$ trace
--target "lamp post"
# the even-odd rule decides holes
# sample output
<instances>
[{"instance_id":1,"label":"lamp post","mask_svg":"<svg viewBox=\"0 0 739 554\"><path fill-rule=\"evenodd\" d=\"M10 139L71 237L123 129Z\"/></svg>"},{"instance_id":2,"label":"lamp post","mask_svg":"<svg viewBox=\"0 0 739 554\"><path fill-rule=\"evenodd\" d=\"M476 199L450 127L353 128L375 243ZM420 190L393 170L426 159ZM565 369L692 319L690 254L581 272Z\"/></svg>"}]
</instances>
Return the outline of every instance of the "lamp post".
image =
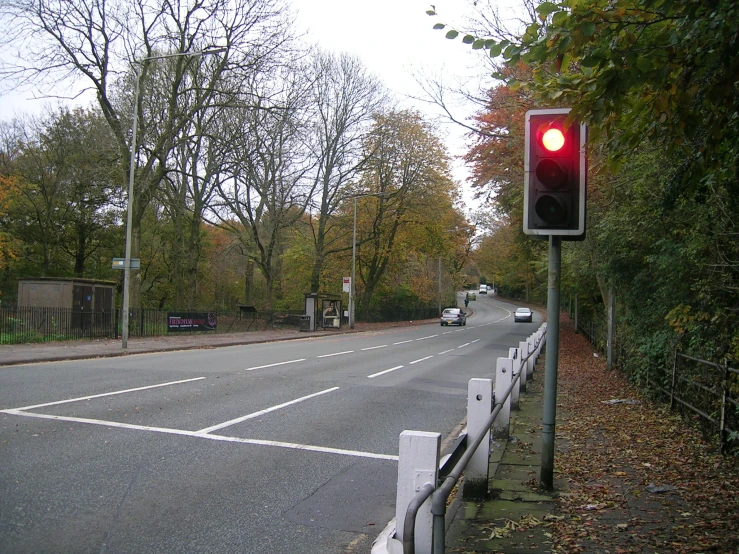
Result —
<instances>
[{"instance_id":1,"label":"lamp post","mask_svg":"<svg viewBox=\"0 0 739 554\"><path fill-rule=\"evenodd\" d=\"M441 314L441 300L442 290L441 267L441 255L439 255L438 260L438 272L437 270L438 278L438 313Z\"/></svg>"},{"instance_id":2,"label":"lamp post","mask_svg":"<svg viewBox=\"0 0 739 554\"><path fill-rule=\"evenodd\" d=\"M147 61L170 58L188 56L196 57L226 51L225 47L214 49L192 52L183 52L145 57L140 60L134 60L133 64L135 73L135 86L131 144L127 206L125 255L124 266L124 280L122 314L122 348L127 349L129 330L130 275L131 271L132 227L132 209L134 189L134 174L136 163L136 144L138 121L138 109L140 89L140 74L141 64Z\"/></svg>"},{"instance_id":3,"label":"lamp post","mask_svg":"<svg viewBox=\"0 0 739 554\"><path fill-rule=\"evenodd\" d=\"M352 196L353 200L353 230L352 253L352 263L351 278L349 298L349 325L350 329L354 329L354 309L355 287L356 263L356 244L357 222L357 198L374 196L377 197L383 197L388 193L368 193Z\"/></svg>"}]
</instances>

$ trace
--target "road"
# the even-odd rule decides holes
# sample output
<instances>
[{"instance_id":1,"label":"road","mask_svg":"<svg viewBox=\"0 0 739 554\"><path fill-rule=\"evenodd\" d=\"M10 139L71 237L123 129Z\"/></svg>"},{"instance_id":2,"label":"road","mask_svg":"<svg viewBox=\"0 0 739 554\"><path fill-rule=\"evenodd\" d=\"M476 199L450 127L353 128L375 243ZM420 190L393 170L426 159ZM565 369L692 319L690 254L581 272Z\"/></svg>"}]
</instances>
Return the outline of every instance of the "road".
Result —
<instances>
[{"instance_id":1,"label":"road","mask_svg":"<svg viewBox=\"0 0 739 554\"><path fill-rule=\"evenodd\" d=\"M475 312L464 327L417 326L373 332L232 347L0 368L0 552L121 553L222 552L298 554L368 552L371 542L393 516L399 434L406 429L440 432L446 438L458 432L465 416L467 381L475 377L492 377L496 359L539 327L539 315L532 324L513 323L513 305L480 295L470 306Z\"/></svg>"}]
</instances>

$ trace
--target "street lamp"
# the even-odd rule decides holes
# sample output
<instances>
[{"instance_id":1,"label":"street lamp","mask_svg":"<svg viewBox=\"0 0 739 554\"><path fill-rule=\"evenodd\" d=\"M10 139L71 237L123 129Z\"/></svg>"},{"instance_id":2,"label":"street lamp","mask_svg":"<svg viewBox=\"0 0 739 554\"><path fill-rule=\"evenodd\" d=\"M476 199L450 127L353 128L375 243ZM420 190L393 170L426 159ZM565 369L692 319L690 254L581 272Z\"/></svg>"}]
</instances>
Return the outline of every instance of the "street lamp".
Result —
<instances>
[{"instance_id":1,"label":"street lamp","mask_svg":"<svg viewBox=\"0 0 739 554\"><path fill-rule=\"evenodd\" d=\"M353 198L353 231L352 254L352 261L351 280L349 298L349 325L350 329L354 329L354 299L355 295L356 253L357 214L357 198L374 196L377 197L384 197L387 193L383 192L381 193L369 193L361 194L350 197Z\"/></svg>"},{"instance_id":2,"label":"street lamp","mask_svg":"<svg viewBox=\"0 0 739 554\"><path fill-rule=\"evenodd\" d=\"M183 52L145 57L140 60L133 60L135 75L135 87L131 145L127 205L126 234L124 269L124 282L122 316L122 348L127 349L129 330L129 298L131 263L132 223L132 209L134 189L134 180L138 115L138 109L140 89L140 74L141 64L147 61L170 58L188 56L196 57L226 51L225 47L193 52Z\"/></svg>"}]
</instances>

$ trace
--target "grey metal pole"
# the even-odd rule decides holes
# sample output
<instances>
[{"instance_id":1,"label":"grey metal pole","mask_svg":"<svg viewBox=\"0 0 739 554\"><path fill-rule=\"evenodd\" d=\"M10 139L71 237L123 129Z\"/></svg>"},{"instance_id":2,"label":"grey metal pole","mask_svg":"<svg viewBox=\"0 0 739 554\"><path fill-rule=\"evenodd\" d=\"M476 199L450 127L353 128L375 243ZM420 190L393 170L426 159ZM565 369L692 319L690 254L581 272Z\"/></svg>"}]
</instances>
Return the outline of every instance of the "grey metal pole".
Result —
<instances>
[{"instance_id":1,"label":"grey metal pole","mask_svg":"<svg viewBox=\"0 0 739 554\"><path fill-rule=\"evenodd\" d=\"M132 209L134 190L134 174L135 168L139 97L140 91L141 66L145 61L187 56L194 57L224 52L227 48L216 48L212 49L193 52L184 52L146 57L138 61L134 61L136 81L135 86L130 165L129 172L129 182L127 204L127 212L124 278L122 326L122 348L126 350L129 333L130 276L132 240Z\"/></svg>"},{"instance_id":2,"label":"grey metal pole","mask_svg":"<svg viewBox=\"0 0 739 554\"><path fill-rule=\"evenodd\" d=\"M615 299L612 284L608 291L609 299L608 297L607 332L608 333L607 340L607 369L612 371L614 362L614 349L615 327Z\"/></svg>"},{"instance_id":3,"label":"grey metal pole","mask_svg":"<svg viewBox=\"0 0 739 554\"><path fill-rule=\"evenodd\" d=\"M135 74L135 87L132 132L127 203L126 235L124 269L124 282L122 308L122 348L127 349L128 338L129 334L129 307L130 299L129 294L130 288L132 237L132 209L134 190L134 176L135 166L137 129L138 117L138 110L140 86L140 65L134 62Z\"/></svg>"},{"instance_id":4,"label":"grey metal pole","mask_svg":"<svg viewBox=\"0 0 739 554\"><path fill-rule=\"evenodd\" d=\"M438 313L441 314L441 256L439 256L438 261Z\"/></svg>"},{"instance_id":5,"label":"grey metal pole","mask_svg":"<svg viewBox=\"0 0 739 554\"><path fill-rule=\"evenodd\" d=\"M354 305L355 283L355 278L356 270L355 272L356 258L356 243L357 221L357 195L353 199L354 203L353 218L353 230L352 253L352 264L351 277L349 301L349 323L350 329L354 329Z\"/></svg>"},{"instance_id":6,"label":"grey metal pole","mask_svg":"<svg viewBox=\"0 0 739 554\"><path fill-rule=\"evenodd\" d=\"M540 481L541 486L548 490L552 490L554 486L553 478L554 468L557 385L559 334L560 289L561 269L561 236L550 235L547 311L547 343L545 360L543 424L542 433L542 447Z\"/></svg>"}]
</instances>

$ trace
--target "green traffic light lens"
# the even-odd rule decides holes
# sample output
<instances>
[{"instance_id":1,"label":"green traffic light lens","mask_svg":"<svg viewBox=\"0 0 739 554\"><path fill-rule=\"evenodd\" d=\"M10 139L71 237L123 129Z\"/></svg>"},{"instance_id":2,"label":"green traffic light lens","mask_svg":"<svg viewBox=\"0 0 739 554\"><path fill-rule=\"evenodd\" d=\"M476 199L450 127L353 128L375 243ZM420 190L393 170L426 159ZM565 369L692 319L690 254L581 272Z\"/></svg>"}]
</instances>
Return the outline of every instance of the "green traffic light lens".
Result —
<instances>
[{"instance_id":1,"label":"green traffic light lens","mask_svg":"<svg viewBox=\"0 0 739 554\"><path fill-rule=\"evenodd\" d=\"M537 200L535 204L535 211L538 217L547 224L552 225L559 225L566 222L568 212L567 208L561 200L552 196L544 195Z\"/></svg>"}]
</instances>

